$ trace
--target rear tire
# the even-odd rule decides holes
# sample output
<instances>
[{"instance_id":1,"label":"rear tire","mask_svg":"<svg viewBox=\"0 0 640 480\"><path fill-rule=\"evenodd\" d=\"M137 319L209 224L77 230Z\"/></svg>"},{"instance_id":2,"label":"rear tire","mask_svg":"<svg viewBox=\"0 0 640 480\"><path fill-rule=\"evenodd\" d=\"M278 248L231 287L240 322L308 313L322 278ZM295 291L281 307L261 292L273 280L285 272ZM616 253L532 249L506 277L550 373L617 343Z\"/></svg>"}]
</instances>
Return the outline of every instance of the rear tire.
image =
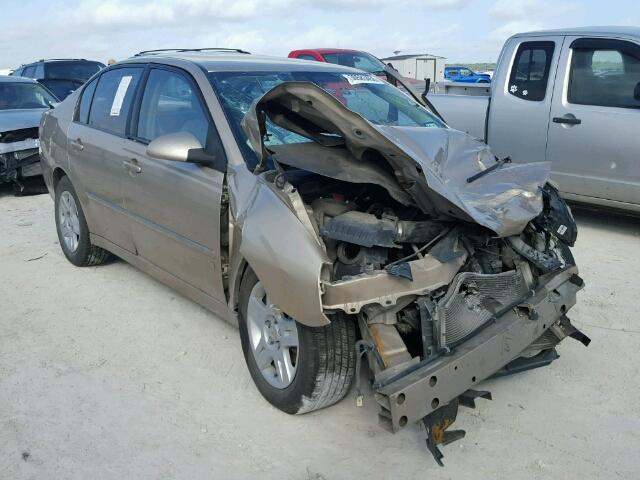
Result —
<instances>
[{"instance_id":1,"label":"rear tire","mask_svg":"<svg viewBox=\"0 0 640 480\"><path fill-rule=\"evenodd\" d=\"M101 265L111 256L109 252L91 243L88 228L80 202L69 178L65 176L57 184L55 190L55 217L58 237L61 248L66 258L73 264L79 267Z\"/></svg>"},{"instance_id":2,"label":"rear tire","mask_svg":"<svg viewBox=\"0 0 640 480\"><path fill-rule=\"evenodd\" d=\"M259 347L256 347L256 318L248 318L249 302L254 302L263 296L259 280L252 270L248 269L243 276L239 293L239 327L243 351L249 371L259 391L267 401L277 408L289 414L301 414L327 407L341 400L347 393L354 377L356 356L355 351L356 331L354 321L343 315L335 315L328 326L314 328L305 326L281 313L280 322L294 322L297 333L297 346L291 357L295 369L293 377L290 381L274 381L269 375L277 376L276 362L271 369L267 361L261 360L263 366L259 367L256 358L261 358ZM270 342L274 339L279 346L278 333L270 337ZM269 303L264 295L263 305L269 308ZM255 307L251 307L251 314L255 316ZM272 319L271 312L266 315ZM283 335L284 344L287 337Z\"/></svg>"}]
</instances>

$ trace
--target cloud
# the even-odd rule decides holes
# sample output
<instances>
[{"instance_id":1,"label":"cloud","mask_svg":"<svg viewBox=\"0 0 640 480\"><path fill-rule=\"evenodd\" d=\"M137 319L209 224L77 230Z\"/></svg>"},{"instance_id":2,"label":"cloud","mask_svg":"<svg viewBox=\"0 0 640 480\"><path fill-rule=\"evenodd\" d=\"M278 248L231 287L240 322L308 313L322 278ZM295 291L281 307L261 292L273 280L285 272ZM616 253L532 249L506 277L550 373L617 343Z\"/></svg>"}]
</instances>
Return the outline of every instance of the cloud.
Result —
<instances>
[{"instance_id":1,"label":"cloud","mask_svg":"<svg viewBox=\"0 0 640 480\"><path fill-rule=\"evenodd\" d=\"M235 21L288 16L303 9L323 11L329 8L335 9L338 15L346 10L358 10L377 9L389 6L388 0L211 0L144 0L140 2L133 2L122 0L83 0L76 6L68 6L66 12L73 21L103 26L165 26L188 22L200 23L207 22ZM461 8L471 0L396 0L392 6L396 8L425 10L429 9L446 10Z\"/></svg>"},{"instance_id":2,"label":"cloud","mask_svg":"<svg viewBox=\"0 0 640 480\"><path fill-rule=\"evenodd\" d=\"M542 24L534 22L518 21L512 21L504 24L490 32L487 39L493 43L502 45L506 39L515 34L518 33L530 31L539 30L543 28Z\"/></svg>"},{"instance_id":3,"label":"cloud","mask_svg":"<svg viewBox=\"0 0 640 480\"><path fill-rule=\"evenodd\" d=\"M489 15L499 20L512 22L515 21L524 21L532 19L559 17L566 15L574 11L578 8L577 4L560 1L530 0L497 0L489 10Z\"/></svg>"}]
</instances>

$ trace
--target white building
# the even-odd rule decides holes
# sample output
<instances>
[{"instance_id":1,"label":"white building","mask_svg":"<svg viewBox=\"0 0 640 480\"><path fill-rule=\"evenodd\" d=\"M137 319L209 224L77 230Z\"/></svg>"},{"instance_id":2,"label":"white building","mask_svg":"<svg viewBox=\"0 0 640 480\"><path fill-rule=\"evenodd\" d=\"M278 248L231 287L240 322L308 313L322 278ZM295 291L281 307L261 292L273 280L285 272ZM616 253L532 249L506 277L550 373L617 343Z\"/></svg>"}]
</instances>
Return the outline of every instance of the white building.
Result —
<instances>
[{"instance_id":1,"label":"white building","mask_svg":"<svg viewBox=\"0 0 640 480\"><path fill-rule=\"evenodd\" d=\"M391 63L394 68L404 77L411 78L418 80L430 79L432 83L444 81L444 77L445 57L429 54L409 54L407 55L397 55L380 59L386 64Z\"/></svg>"}]
</instances>

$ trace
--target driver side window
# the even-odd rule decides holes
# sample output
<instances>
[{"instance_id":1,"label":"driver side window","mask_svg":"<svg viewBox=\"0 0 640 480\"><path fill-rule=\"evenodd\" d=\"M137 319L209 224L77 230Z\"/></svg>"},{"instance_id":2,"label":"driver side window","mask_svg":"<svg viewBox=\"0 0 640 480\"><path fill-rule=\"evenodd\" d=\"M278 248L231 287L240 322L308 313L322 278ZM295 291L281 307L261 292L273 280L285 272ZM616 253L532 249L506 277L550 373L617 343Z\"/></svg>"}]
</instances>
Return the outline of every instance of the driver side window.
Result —
<instances>
[{"instance_id":1,"label":"driver side window","mask_svg":"<svg viewBox=\"0 0 640 480\"><path fill-rule=\"evenodd\" d=\"M173 71L158 69L152 69L149 74L141 104L136 136L140 139L149 142L160 136L172 133L183 132L188 132L192 134L200 141L201 145L206 146L209 127L209 120L203 108L193 85L183 75Z\"/></svg>"},{"instance_id":2,"label":"driver side window","mask_svg":"<svg viewBox=\"0 0 640 480\"><path fill-rule=\"evenodd\" d=\"M572 51L570 76L567 100L574 104L624 108L640 108L640 46L627 41L606 39L578 39L571 44Z\"/></svg>"}]
</instances>

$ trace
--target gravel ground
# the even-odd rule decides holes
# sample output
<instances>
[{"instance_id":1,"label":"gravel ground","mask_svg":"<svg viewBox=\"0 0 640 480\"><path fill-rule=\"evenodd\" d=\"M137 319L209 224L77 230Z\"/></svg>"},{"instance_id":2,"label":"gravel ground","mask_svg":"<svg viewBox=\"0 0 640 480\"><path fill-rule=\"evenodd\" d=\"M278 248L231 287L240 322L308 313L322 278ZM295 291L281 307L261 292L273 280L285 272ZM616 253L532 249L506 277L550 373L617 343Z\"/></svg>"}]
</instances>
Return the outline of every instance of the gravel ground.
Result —
<instances>
[{"instance_id":1,"label":"gravel ground","mask_svg":"<svg viewBox=\"0 0 640 480\"><path fill-rule=\"evenodd\" d=\"M443 448L446 468L438 468L424 447L425 431L415 425L393 436L377 427L375 401L368 397L363 408L356 408L353 392L337 406L299 417L288 416L269 406L256 391L245 366L236 329L122 261L80 270L66 261L58 245L53 217L53 202L47 194L16 199L3 189L0 200L0 479L156 479L253 478L268 479L427 478L436 479L525 478L636 479L640 477L640 320L638 316L640 257L640 220L598 213L577 212L580 236L574 253L587 284L571 314L574 323L594 340L589 348L569 339L559 347L561 358L549 367L512 377L486 381L481 387L493 391L493 402L480 400L477 410L461 409L456 426L467 430L467 438Z\"/></svg>"}]
</instances>

